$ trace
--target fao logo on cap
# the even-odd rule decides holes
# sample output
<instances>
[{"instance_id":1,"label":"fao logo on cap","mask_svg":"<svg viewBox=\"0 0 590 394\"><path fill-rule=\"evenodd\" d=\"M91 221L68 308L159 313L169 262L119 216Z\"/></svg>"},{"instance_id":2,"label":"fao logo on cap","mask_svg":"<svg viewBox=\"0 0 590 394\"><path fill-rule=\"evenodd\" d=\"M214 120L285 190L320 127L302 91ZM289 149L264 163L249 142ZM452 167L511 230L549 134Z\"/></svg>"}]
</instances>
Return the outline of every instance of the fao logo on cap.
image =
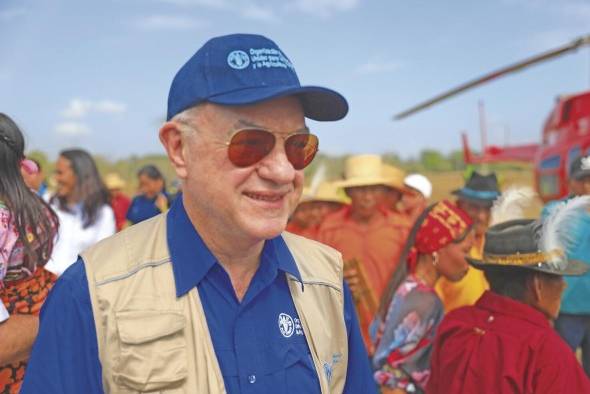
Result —
<instances>
[{"instance_id":1,"label":"fao logo on cap","mask_svg":"<svg viewBox=\"0 0 590 394\"><path fill-rule=\"evenodd\" d=\"M234 69L240 70L246 68L250 64L250 60L248 54L241 50L235 50L228 54L227 61L229 66Z\"/></svg>"}]
</instances>

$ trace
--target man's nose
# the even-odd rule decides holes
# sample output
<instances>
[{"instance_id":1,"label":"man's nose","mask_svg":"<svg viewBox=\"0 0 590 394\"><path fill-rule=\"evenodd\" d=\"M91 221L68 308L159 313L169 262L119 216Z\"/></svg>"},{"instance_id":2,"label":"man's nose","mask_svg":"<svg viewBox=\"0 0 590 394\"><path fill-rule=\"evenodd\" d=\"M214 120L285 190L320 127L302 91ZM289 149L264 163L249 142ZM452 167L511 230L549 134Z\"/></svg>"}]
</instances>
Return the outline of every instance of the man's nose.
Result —
<instances>
[{"instance_id":1,"label":"man's nose","mask_svg":"<svg viewBox=\"0 0 590 394\"><path fill-rule=\"evenodd\" d=\"M288 159L284 147L284 141L279 140L271 152L266 157L261 160L258 172L261 177L279 184L284 184L291 183L293 180L297 171Z\"/></svg>"}]
</instances>

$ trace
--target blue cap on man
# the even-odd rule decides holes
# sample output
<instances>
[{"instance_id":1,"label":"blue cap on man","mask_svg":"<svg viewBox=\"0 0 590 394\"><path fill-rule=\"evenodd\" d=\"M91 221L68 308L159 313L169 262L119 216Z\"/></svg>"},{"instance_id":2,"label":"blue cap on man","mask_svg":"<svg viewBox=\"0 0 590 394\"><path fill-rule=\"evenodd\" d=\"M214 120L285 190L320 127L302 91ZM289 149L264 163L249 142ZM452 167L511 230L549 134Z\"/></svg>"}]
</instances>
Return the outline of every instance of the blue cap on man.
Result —
<instances>
[{"instance_id":1,"label":"blue cap on man","mask_svg":"<svg viewBox=\"0 0 590 394\"><path fill-rule=\"evenodd\" d=\"M332 90L316 86L301 86L292 63L277 45L271 40L261 35L243 34L234 34L214 38L208 41L183 65L174 78L169 91L167 118L169 120L179 113L199 103L206 102L229 106L254 104L275 98L294 95L300 98L306 118L321 121L332 121L342 119L348 113L348 104L342 95Z\"/></svg>"}]
</instances>

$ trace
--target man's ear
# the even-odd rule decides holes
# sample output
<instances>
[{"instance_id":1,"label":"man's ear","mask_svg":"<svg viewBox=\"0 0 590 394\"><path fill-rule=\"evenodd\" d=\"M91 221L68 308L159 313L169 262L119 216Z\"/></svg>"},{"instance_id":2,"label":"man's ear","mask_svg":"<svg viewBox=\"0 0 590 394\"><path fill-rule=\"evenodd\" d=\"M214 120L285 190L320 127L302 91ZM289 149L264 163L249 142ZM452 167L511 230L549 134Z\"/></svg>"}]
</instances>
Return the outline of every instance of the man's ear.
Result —
<instances>
[{"instance_id":1,"label":"man's ear","mask_svg":"<svg viewBox=\"0 0 590 394\"><path fill-rule=\"evenodd\" d=\"M539 275L534 274L530 279L529 282L529 288L531 292L531 294L535 302L539 303L542 299L543 287L543 283Z\"/></svg>"},{"instance_id":2,"label":"man's ear","mask_svg":"<svg viewBox=\"0 0 590 394\"><path fill-rule=\"evenodd\" d=\"M183 137L182 132L175 122L165 122L162 126L159 132L159 138L166 151L171 164L174 168L179 179L186 179L187 173L186 150L186 138Z\"/></svg>"}]
</instances>

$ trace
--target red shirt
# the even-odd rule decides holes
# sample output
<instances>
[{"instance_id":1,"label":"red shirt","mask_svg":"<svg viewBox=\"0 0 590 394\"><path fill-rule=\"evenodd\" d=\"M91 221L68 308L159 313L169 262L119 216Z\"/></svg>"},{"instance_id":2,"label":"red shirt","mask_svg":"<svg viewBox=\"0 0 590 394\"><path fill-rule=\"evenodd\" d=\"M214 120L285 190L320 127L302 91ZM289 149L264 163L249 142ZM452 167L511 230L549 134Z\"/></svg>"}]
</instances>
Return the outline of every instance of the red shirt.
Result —
<instances>
[{"instance_id":1,"label":"red shirt","mask_svg":"<svg viewBox=\"0 0 590 394\"><path fill-rule=\"evenodd\" d=\"M385 288L398 263L399 258L408 235L411 224L407 219L388 210L383 210L378 213L366 224L361 224L351 219L351 207L347 206L342 209L328 215L320 226L317 240L330 246L340 251L345 262L352 259L357 259L362 266L367 276L367 280L372 287L376 297L380 299ZM367 348L370 349L371 343L368 333L368 328L374 316L374 311L369 311L360 304L357 307L361 329Z\"/></svg>"},{"instance_id":2,"label":"red shirt","mask_svg":"<svg viewBox=\"0 0 590 394\"><path fill-rule=\"evenodd\" d=\"M319 226L308 226L307 228L303 228L294 223L290 222L286 227L286 231L299 235L312 240L318 240L318 234Z\"/></svg>"},{"instance_id":3,"label":"red shirt","mask_svg":"<svg viewBox=\"0 0 590 394\"><path fill-rule=\"evenodd\" d=\"M115 196L111 198L111 206L113 210L115 216L116 226L117 231L121 230L126 221L126 217L131 201L129 197L120 192L118 192Z\"/></svg>"},{"instance_id":4,"label":"red shirt","mask_svg":"<svg viewBox=\"0 0 590 394\"><path fill-rule=\"evenodd\" d=\"M463 307L449 313L439 327L431 360L431 374L427 389L427 394L470 393L486 394L531 393L590 393L590 382L571 350L550 325L546 317L535 309L527 305L499 295L487 290L474 306Z\"/></svg>"}]
</instances>

